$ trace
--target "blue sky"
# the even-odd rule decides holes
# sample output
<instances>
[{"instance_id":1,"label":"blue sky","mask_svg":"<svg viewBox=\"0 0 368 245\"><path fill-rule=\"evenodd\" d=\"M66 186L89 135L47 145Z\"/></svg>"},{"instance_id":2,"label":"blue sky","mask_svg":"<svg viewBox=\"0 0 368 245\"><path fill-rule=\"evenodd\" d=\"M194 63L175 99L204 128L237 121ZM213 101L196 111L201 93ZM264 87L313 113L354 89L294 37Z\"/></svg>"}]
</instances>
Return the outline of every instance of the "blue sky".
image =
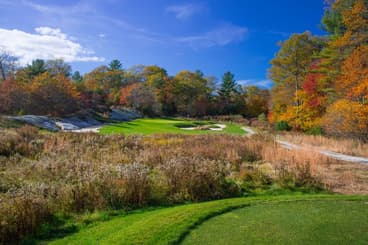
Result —
<instances>
[{"instance_id":1,"label":"blue sky","mask_svg":"<svg viewBox=\"0 0 368 245\"><path fill-rule=\"evenodd\" d=\"M277 42L286 39L291 34L308 30L315 34L323 34L319 26L324 7L323 0L240 0L236 1L220 0L175 1L171 0L84 0L78 1L0 0L0 48L20 57L20 63L25 64L34 58L63 58L72 64L74 70L79 70L84 73L113 59L120 59L126 69L137 64L151 65L155 64L163 67L172 75L183 69L194 70L199 69L207 75L213 75L220 78L223 73L229 70L235 74L236 79L246 84L269 86L271 82L267 80L267 70L270 60L278 49Z\"/></svg>"}]
</instances>

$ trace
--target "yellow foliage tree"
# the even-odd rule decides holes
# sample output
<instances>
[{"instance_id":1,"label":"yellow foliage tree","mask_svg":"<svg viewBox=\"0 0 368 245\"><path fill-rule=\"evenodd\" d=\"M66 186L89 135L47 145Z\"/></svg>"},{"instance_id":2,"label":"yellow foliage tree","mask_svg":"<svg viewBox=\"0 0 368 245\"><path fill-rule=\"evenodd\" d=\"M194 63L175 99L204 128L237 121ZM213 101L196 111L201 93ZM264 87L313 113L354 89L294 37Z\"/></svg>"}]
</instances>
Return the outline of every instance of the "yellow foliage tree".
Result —
<instances>
[{"instance_id":1,"label":"yellow foliage tree","mask_svg":"<svg viewBox=\"0 0 368 245\"><path fill-rule=\"evenodd\" d=\"M337 101L327 108L327 112L323 119L324 130L329 133L334 135L358 138L367 141L368 139L368 106L357 102L351 101L344 99L342 99Z\"/></svg>"},{"instance_id":2,"label":"yellow foliage tree","mask_svg":"<svg viewBox=\"0 0 368 245\"><path fill-rule=\"evenodd\" d=\"M360 46L354 50L354 52L344 61L341 72L341 76L339 78L336 82L336 91L339 91L340 96L353 101L359 102L365 105L368 101L368 45L363 45L365 46Z\"/></svg>"}]
</instances>

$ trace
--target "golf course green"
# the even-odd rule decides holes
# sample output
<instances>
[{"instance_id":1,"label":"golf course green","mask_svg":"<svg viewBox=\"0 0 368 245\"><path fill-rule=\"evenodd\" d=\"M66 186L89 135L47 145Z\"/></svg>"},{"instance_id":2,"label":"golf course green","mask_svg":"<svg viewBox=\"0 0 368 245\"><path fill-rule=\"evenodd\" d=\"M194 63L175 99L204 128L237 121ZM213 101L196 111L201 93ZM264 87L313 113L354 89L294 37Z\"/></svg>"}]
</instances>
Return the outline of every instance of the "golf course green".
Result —
<instances>
[{"instance_id":1,"label":"golf course green","mask_svg":"<svg viewBox=\"0 0 368 245\"><path fill-rule=\"evenodd\" d=\"M205 222L197 229L193 230L185 240L183 244L274 244L368 244L368 203L363 201L342 201L319 200L318 201L290 202L284 202L264 204L260 204L235 210L213 218Z\"/></svg>"},{"instance_id":2,"label":"golf course green","mask_svg":"<svg viewBox=\"0 0 368 245\"><path fill-rule=\"evenodd\" d=\"M125 122L107 125L100 129L100 133L105 134L125 134L129 135L134 134L140 134L144 135L155 134L188 134L192 135L205 134L228 134L243 135L246 133L242 129L240 125L234 123L230 123L220 124L226 126L223 130L220 130L218 124L214 122L202 121L196 121L183 119L167 118L154 119L148 118L142 118L144 119L139 119L128 122ZM219 130L210 130L209 127L211 127ZM197 128L190 130L186 130L186 128Z\"/></svg>"}]
</instances>

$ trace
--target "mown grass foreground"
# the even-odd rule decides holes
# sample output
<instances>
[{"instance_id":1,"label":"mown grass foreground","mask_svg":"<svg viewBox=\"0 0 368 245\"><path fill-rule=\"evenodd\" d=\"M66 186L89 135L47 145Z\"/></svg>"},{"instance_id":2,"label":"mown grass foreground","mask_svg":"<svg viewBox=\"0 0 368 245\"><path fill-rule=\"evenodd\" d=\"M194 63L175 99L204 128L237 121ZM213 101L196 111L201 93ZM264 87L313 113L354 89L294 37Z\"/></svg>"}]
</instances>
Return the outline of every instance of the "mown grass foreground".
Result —
<instances>
[{"instance_id":1,"label":"mown grass foreground","mask_svg":"<svg viewBox=\"0 0 368 245\"><path fill-rule=\"evenodd\" d=\"M309 195L295 196L261 197L251 198L237 198L158 209L151 211L136 212L125 216L117 217L107 222L97 223L63 239L51 242L51 244L176 244L182 242L189 244L216 244L222 241L229 241L243 243L247 241L248 237L242 235L251 234L248 241L263 241L260 239L268 239L277 238L276 242L283 244L299 242L317 241L322 238L327 243L336 244L340 238L345 238L345 241L363 243L368 241L368 234L363 231L368 231L368 213L367 206L368 196ZM226 240L218 240L219 235ZM248 216L249 223L245 223ZM234 218L236 214L239 218Z\"/></svg>"},{"instance_id":2,"label":"mown grass foreground","mask_svg":"<svg viewBox=\"0 0 368 245\"><path fill-rule=\"evenodd\" d=\"M200 130L185 130L180 127L194 127L200 125L214 125L214 122L200 121L194 121L182 119L167 118L163 119L151 119L145 118L143 119L138 119L130 122L126 122L109 125L103 127L100 131L103 134L140 134L144 135L155 134L189 134L193 135L208 134L229 134L242 135L246 133L242 130L240 125L229 123L226 124L226 128L222 131Z\"/></svg>"},{"instance_id":3,"label":"mown grass foreground","mask_svg":"<svg viewBox=\"0 0 368 245\"><path fill-rule=\"evenodd\" d=\"M346 201L316 200L318 201L290 202L282 202L256 205L235 210L213 218L205 222L197 229L193 230L185 240L183 244L275 244L368 244L368 203L364 202L350 201Z\"/></svg>"}]
</instances>

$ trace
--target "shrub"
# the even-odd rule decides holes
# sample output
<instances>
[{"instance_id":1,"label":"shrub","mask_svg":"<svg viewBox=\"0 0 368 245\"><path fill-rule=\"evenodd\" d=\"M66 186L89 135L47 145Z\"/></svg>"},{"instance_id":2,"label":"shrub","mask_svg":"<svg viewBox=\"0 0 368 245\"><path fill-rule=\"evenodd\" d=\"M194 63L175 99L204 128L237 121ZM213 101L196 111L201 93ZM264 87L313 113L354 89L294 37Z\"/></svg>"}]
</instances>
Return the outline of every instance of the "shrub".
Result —
<instances>
[{"instance_id":1,"label":"shrub","mask_svg":"<svg viewBox=\"0 0 368 245\"><path fill-rule=\"evenodd\" d=\"M269 189L273 182L272 178L267 174L258 169L247 169L243 175L242 178L242 182L241 186L243 194L244 195L251 195L256 194L260 191Z\"/></svg>"},{"instance_id":2,"label":"shrub","mask_svg":"<svg viewBox=\"0 0 368 245\"><path fill-rule=\"evenodd\" d=\"M266 113L260 113L262 114L258 115L258 120L263 122L267 122L267 118L265 114Z\"/></svg>"},{"instance_id":3,"label":"shrub","mask_svg":"<svg viewBox=\"0 0 368 245\"><path fill-rule=\"evenodd\" d=\"M46 200L37 196L30 196L26 197L18 196L20 197L8 198L0 200L0 244L5 244L18 241L25 237L26 235L34 233L39 229L41 224L45 222L51 214L46 202Z\"/></svg>"},{"instance_id":4,"label":"shrub","mask_svg":"<svg viewBox=\"0 0 368 245\"><path fill-rule=\"evenodd\" d=\"M26 125L16 129L0 130L0 155L7 156L18 154L26 156L32 156L42 148L42 142L35 139L39 136L38 131L36 128Z\"/></svg>"},{"instance_id":5,"label":"shrub","mask_svg":"<svg viewBox=\"0 0 368 245\"><path fill-rule=\"evenodd\" d=\"M306 133L306 134L311 135L322 135L323 133L323 129L320 127L314 127L312 128L307 130Z\"/></svg>"},{"instance_id":6,"label":"shrub","mask_svg":"<svg viewBox=\"0 0 368 245\"><path fill-rule=\"evenodd\" d=\"M301 190L305 192L318 192L324 189L321 180L316 176L312 174L310 165L308 162L303 164L295 164L294 168L289 166L291 165L282 164L278 166L277 173L277 181L283 188L291 190Z\"/></svg>"},{"instance_id":7,"label":"shrub","mask_svg":"<svg viewBox=\"0 0 368 245\"><path fill-rule=\"evenodd\" d=\"M277 131L289 131L291 130L291 126L289 126L289 124L285 121L280 121L276 123L276 127L275 125Z\"/></svg>"}]
</instances>

